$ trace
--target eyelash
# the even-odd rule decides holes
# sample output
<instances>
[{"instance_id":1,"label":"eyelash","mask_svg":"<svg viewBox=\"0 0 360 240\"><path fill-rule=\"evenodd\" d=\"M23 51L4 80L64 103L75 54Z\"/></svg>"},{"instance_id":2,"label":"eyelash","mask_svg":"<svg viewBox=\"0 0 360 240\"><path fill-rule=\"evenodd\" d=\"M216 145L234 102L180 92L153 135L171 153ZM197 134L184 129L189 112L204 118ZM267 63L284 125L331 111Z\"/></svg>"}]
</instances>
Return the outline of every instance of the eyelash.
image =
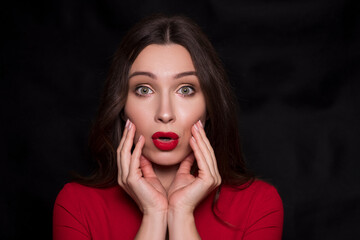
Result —
<instances>
[{"instance_id":1,"label":"eyelash","mask_svg":"<svg viewBox=\"0 0 360 240\"><path fill-rule=\"evenodd\" d=\"M146 95L149 95L147 94L141 94L141 89L146 89L150 90L153 94L153 92L149 87L145 86L138 86L137 88L136 86L135 93L137 95L143 97Z\"/></svg>"},{"instance_id":2,"label":"eyelash","mask_svg":"<svg viewBox=\"0 0 360 240\"><path fill-rule=\"evenodd\" d=\"M145 97L145 96L153 93L154 92L150 87L144 86L138 86L137 88L136 86L135 93L136 95L141 97ZM195 94L195 90L192 86L186 85L181 87L180 86L179 90L176 91L179 92L180 90L185 88L190 89L190 93L188 94L178 93L181 95L185 97L189 96L193 96L191 95ZM152 92L151 93L147 93L143 94L141 92L142 89L147 89Z\"/></svg>"},{"instance_id":3,"label":"eyelash","mask_svg":"<svg viewBox=\"0 0 360 240\"><path fill-rule=\"evenodd\" d=\"M176 92L178 92L182 89L186 88L190 89L190 93L189 94L185 94L179 93L183 96L193 96L191 95L195 94L195 90L192 86L186 85L187 86L183 86Z\"/></svg>"}]
</instances>

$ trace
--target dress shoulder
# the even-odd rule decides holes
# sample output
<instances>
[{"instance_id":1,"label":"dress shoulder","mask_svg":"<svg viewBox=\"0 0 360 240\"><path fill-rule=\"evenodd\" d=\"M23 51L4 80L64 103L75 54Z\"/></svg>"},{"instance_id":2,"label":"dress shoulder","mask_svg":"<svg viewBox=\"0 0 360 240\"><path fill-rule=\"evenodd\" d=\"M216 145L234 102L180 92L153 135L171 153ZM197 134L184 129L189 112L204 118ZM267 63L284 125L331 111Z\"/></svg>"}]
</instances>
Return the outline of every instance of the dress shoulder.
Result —
<instances>
[{"instance_id":1,"label":"dress shoulder","mask_svg":"<svg viewBox=\"0 0 360 240\"><path fill-rule=\"evenodd\" d=\"M67 183L62 189L59 193L57 197L54 205L53 214L53 239L65 239L70 237L72 238L76 237L78 239L90 239L91 235L88 226L86 222L86 218L82 212L81 201L80 195L86 194L86 192L91 190L79 184L73 183Z\"/></svg>"},{"instance_id":2,"label":"dress shoulder","mask_svg":"<svg viewBox=\"0 0 360 240\"><path fill-rule=\"evenodd\" d=\"M56 199L56 203L64 203L69 201L69 200L71 201L78 198L78 194L80 194L80 195L84 192L89 191L88 187L75 183L66 183L62 189L60 191Z\"/></svg>"},{"instance_id":3,"label":"dress shoulder","mask_svg":"<svg viewBox=\"0 0 360 240\"><path fill-rule=\"evenodd\" d=\"M72 239L79 239L83 240L88 239L96 240L99 239L103 240L114 239L133 239L140 225L142 217L140 212L136 204L126 192L122 190L120 186L104 188L98 188L85 186L77 183L68 183L63 188L58 195L54 205L53 220L53 236L55 240Z\"/></svg>"},{"instance_id":4,"label":"dress shoulder","mask_svg":"<svg viewBox=\"0 0 360 240\"><path fill-rule=\"evenodd\" d=\"M226 222L244 232L244 236L255 236L259 239L268 239L257 235L256 235L270 230L275 233L268 236L278 236L270 239L281 239L283 220L283 208L282 201L275 187L272 185L261 180L256 180L248 186L233 187L231 186L223 186L221 190L217 206L217 212L221 218L225 220ZM245 238L249 240L254 238Z\"/></svg>"}]
</instances>

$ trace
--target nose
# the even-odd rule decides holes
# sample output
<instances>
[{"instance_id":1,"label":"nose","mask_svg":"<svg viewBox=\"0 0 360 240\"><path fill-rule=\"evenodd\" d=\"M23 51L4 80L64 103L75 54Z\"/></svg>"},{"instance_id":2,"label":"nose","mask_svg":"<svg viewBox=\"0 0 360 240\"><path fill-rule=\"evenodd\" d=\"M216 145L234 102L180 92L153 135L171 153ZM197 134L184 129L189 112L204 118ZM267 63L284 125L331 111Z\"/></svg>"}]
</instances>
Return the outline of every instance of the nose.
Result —
<instances>
[{"instance_id":1,"label":"nose","mask_svg":"<svg viewBox=\"0 0 360 240\"><path fill-rule=\"evenodd\" d=\"M171 97L167 95L162 95L164 96L159 97L158 101L158 105L155 117L155 121L165 123L169 123L175 121L175 117L174 110L171 99Z\"/></svg>"}]
</instances>

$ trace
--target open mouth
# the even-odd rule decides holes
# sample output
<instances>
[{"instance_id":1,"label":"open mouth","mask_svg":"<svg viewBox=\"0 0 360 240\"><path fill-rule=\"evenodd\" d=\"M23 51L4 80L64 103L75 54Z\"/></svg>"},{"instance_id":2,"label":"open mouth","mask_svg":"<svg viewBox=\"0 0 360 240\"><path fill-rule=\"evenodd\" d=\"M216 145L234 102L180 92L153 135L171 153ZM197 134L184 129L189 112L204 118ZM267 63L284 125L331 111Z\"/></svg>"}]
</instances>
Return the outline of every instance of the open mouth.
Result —
<instances>
[{"instance_id":1,"label":"open mouth","mask_svg":"<svg viewBox=\"0 0 360 240\"><path fill-rule=\"evenodd\" d=\"M161 138L158 138L158 140L167 142L173 140L172 138L163 137L159 137Z\"/></svg>"},{"instance_id":2,"label":"open mouth","mask_svg":"<svg viewBox=\"0 0 360 240\"><path fill-rule=\"evenodd\" d=\"M159 150L164 151L168 151L172 150L177 146L179 137L176 133L172 132L157 132L152 135L152 139L154 144Z\"/></svg>"}]
</instances>

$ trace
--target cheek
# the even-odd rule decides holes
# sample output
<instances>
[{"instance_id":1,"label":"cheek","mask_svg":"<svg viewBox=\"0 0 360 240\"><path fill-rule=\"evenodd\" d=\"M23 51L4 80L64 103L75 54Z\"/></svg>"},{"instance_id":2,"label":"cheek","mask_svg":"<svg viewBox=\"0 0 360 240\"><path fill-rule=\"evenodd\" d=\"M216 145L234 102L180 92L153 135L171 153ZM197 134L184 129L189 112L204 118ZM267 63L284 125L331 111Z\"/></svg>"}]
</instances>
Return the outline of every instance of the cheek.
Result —
<instances>
[{"instance_id":1,"label":"cheek","mask_svg":"<svg viewBox=\"0 0 360 240\"><path fill-rule=\"evenodd\" d=\"M145 107L138 107L142 105L134 103L134 101L132 102L128 102L125 106L124 111L126 119L127 118L135 125L136 129L136 130L134 141L136 143L140 135L144 135L146 130L150 128L148 125L151 113L150 109Z\"/></svg>"},{"instance_id":2,"label":"cheek","mask_svg":"<svg viewBox=\"0 0 360 240\"><path fill-rule=\"evenodd\" d=\"M182 124L186 129L186 130L190 132L190 136L191 134L191 127L199 120L201 121L203 125L204 125L206 118L206 110L205 103L200 102L202 103L192 104L188 104L182 107L178 112L178 116L180 116L179 120L184 124Z\"/></svg>"}]
</instances>

